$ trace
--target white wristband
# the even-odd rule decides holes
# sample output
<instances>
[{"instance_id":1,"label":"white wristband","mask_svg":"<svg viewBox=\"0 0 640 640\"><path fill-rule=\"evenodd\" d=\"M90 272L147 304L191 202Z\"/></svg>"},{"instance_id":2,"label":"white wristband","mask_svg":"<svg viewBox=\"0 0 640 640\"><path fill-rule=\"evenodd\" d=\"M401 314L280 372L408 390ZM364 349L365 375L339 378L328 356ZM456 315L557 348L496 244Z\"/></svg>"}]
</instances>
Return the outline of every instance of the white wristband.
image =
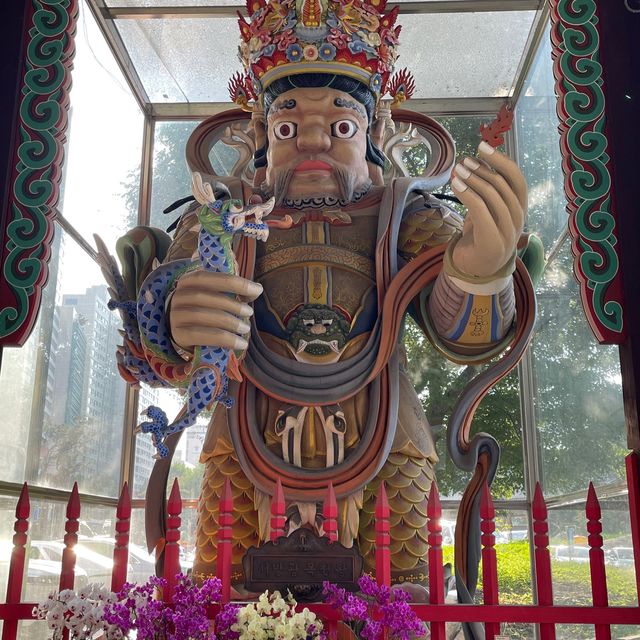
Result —
<instances>
[{"instance_id":1,"label":"white wristband","mask_svg":"<svg viewBox=\"0 0 640 640\"><path fill-rule=\"evenodd\" d=\"M461 290L472 295L494 295L499 293L508 287L512 279L511 275L493 280L486 283L472 283L455 277L450 275L446 274L452 283Z\"/></svg>"}]
</instances>

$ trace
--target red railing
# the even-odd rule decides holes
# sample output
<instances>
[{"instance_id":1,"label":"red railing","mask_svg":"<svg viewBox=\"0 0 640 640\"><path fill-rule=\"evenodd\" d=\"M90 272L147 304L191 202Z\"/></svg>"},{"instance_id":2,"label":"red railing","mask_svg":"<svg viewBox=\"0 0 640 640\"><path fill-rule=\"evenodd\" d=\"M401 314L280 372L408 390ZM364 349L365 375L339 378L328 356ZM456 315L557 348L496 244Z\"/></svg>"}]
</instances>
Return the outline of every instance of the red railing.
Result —
<instances>
[{"instance_id":1,"label":"red railing","mask_svg":"<svg viewBox=\"0 0 640 640\"><path fill-rule=\"evenodd\" d=\"M589 487L586 511L593 606L559 606L553 604L552 573L549 546L547 509L540 486L536 487L532 508L534 536L535 591L538 605L500 605L498 595L498 572L495 547L495 511L488 487L484 487L480 505L483 585L483 604L474 605L444 604L444 582L442 556L441 506L435 484L428 499L427 516L429 583L430 589L429 604L413 604L414 609L421 618L429 623L433 640L445 639L445 622L479 622L484 624L487 639L492 640L499 634L501 623L528 623L538 625L542 640L555 639L555 624L594 625L596 640L611 638L611 625L640 625L640 606L624 607L609 607L603 545L600 505L593 484ZM32 620L32 610L36 603L21 602L30 510L28 489L25 483L17 504L11 561L8 577L6 603L0 605L0 620L4 620L2 640L16 640L19 620ZM164 567L164 576L170 582L164 598L170 598L175 584L175 576L180 570L179 549L182 503L178 484L175 480L167 504L167 528ZM117 591L126 580L131 506L128 487L125 483L116 510L114 559L111 588ZM233 502L230 484L227 479L220 502L220 529L218 534L219 576L223 583L223 600L228 601L230 594ZM631 452L626 461L631 531L637 592L640 599L640 455ZM77 485L74 485L67 506L60 588L72 588L74 583L75 557L73 549L78 539L80 507ZM389 508L385 488L381 486L376 509L376 568L378 581L387 585L391 582L390 559ZM333 488L330 484L324 506L325 532L333 542L337 537L337 505ZM282 488L278 485L272 504L271 536L283 533L285 504ZM339 616L327 605L318 604L311 607L325 622L331 637L335 637Z\"/></svg>"}]
</instances>

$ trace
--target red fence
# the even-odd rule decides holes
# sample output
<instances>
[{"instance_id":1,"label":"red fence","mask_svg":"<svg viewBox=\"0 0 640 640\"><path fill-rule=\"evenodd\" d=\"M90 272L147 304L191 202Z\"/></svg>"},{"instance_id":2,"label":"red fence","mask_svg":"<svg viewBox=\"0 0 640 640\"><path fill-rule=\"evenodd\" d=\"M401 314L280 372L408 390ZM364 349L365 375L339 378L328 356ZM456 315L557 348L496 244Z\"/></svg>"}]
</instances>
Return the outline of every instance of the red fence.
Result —
<instances>
[{"instance_id":1,"label":"red fence","mask_svg":"<svg viewBox=\"0 0 640 640\"><path fill-rule=\"evenodd\" d=\"M412 605L419 616L429 622L433 640L445 640L445 622L484 622L486 638L492 640L500 633L500 623L530 623L539 625L541 640L555 639L555 624L594 624L596 640L611 638L610 625L640 625L640 607L609 607L608 600L600 506L594 487L590 485L586 505L586 510L593 607L553 605L552 574L549 546L547 508L541 490L537 485L532 506L537 605L524 606L499 605L498 574L495 547L495 513L488 486L484 488L480 508L483 576L483 605L444 605L442 552L441 509L437 489L434 485L428 500L429 581L430 603ZM6 604L0 604L0 620L4 621L2 640L16 640L19 620L31 620L34 603L21 603L30 510L28 489L25 483L16 508L12 554L7 586ZM164 571L169 585L163 597L170 600L175 584L175 575L180 571L179 548L182 502L177 481L175 481L167 504L167 526ZM124 485L116 511L114 562L111 589L117 592L126 580L131 506L128 487ZM631 452L626 460L629 506L637 592L640 600L640 455ZM75 564L74 546L78 539L80 504L77 485L74 485L67 506L60 589L73 588ZM230 593L232 525L233 501L228 480L220 502L219 560L224 600L228 601ZM378 583L390 584L390 560L389 507L385 489L382 485L376 510L376 567ZM284 533L285 502L279 483L272 504L271 539ZM329 486L324 508L325 529L332 542L337 538L337 506L333 487ZM324 605L311 606L327 624L331 637L335 637L338 619L334 610Z\"/></svg>"}]
</instances>

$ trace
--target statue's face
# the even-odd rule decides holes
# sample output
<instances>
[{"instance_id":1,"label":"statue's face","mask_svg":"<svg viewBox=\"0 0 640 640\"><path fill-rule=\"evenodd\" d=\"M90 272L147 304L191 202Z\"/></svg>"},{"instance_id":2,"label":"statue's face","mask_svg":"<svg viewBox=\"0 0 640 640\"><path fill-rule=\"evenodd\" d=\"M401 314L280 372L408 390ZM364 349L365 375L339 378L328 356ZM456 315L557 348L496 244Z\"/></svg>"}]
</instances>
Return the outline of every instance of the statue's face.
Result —
<instances>
[{"instance_id":1,"label":"statue's face","mask_svg":"<svg viewBox=\"0 0 640 640\"><path fill-rule=\"evenodd\" d=\"M279 203L284 198L299 198L332 195L351 201L354 192L369 181L369 172L366 157L366 134L368 122L365 107L348 94L334 89L320 88L293 89L280 95L272 104L267 119L268 141L266 183Z\"/></svg>"}]
</instances>

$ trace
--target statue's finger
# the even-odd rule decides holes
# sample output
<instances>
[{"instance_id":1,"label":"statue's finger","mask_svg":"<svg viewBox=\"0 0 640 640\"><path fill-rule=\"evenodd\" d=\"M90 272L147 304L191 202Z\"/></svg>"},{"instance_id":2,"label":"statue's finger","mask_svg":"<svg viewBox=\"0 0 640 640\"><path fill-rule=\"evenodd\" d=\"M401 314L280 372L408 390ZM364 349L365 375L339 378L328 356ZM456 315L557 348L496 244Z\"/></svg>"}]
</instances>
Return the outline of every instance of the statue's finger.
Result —
<instances>
[{"instance_id":1,"label":"statue's finger","mask_svg":"<svg viewBox=\"0 0 640 640\"><path fill-rule=\"evenodd\" d=\"M234 315L218 309L210 309L199 307L192 307L173 302L171 310L171 327L173 332L189 327L201 327L203 330L208 329L218 329L234 333L240 335L250 332L250 325L246 322Z\"/></svg>"},{"instance_id":2,"label":"statue's finger","mask_svg":"<svg viewBox=\"0 0 640 640\"><path fill-rule=\"evenodd\" d=\"M463 165L473 173L491 184L500 195L507 207L517 236L521 234L524 224L524 212L516 195L511 187L502 175L492 170L487 164L478 161L474 158L466 157L463 160Z\"/></svg>"},{"instance_id":3,"label":"statue's finger","mask_svg":"<svg viewBox=\"0 0 640 640\"><path fill-rule=\"evenodd\" d=\"M483 160L497 172L504 177L514 192L525 214L527 210L527 186L526 181L518 165L511 159L505 155L497 151L483 140L478 147L479 157Z\"/></svg>"},{"instance_id":4,"label":"statue's finger","mask_svg":"<svg viewBox=\"0 0 640 640\"><path fill-rule=\"evenodd\" d=\"M486 244L496 240L498 235L498 232L495 221L481 196L477 193L463 180L458 177L454 177L451 181L451 187L455 195L467 209L467 216L465 220L465 227L468 227L467 218L471 223L473 236L475 241L479 244ZM463 235L466 235L464 228Z\"/></svg>"},{"instance_id":5,"label":"statue's finger","mask_svg":"<svg viewBox=\"0 0 640 640\"><path fill-rule=\"evenodd\" d=\"M205 292L215 292L232 294L240 296L247 301L252 301L261 294L263 289L261 285L239 276L223 273L217 273L201 270L196 270L183 275L179 280L177 284L177 289L184 290L193 289Z\"/></svg>"},{"instance_id":6,"label":"statue's finger","mask_svg":"<svg viewBox=\"0 0 640 640\"><path fill-rule=\"evenodd\" d=\"M177 297L180 305L192 307L198 307L204 309L211 309L225 311L242 318L248 318L252 316L254 312L252 307L234 297L221 293L209 292L205 292L201 290L189 289L178 292L178 296L174 295L172 299L173 304Z\"/></svg>"},{"instance_id":7,"label":"statue's finger","mask_svg":"<svg viewBox=\"0 0 640 640\"><path fill-rule=\"evenodd\" d=\"M245 350L248 345L247 340L233 333L219 329L207 328L194 325L192 326L185 326L172 331L172 336L175 342L185 349L190 350L197 346L202 346L215 347L238 350Z\"/></svg>"},{"instance_id":8,"label":"statue's finger","mask_svg":"<svg viewBox=\"0 0 640 640\"><path fill-rule=\"evenodd\" d=\"M456 176L463 179L467 185L480 195L495 222L497 230L507 242L515 245L514 239L516 234L509 209L498 190L488 181L475 172L473 172L463 165L459 164L454 167L454 172Z\"/></svg>"}]
</instances>

